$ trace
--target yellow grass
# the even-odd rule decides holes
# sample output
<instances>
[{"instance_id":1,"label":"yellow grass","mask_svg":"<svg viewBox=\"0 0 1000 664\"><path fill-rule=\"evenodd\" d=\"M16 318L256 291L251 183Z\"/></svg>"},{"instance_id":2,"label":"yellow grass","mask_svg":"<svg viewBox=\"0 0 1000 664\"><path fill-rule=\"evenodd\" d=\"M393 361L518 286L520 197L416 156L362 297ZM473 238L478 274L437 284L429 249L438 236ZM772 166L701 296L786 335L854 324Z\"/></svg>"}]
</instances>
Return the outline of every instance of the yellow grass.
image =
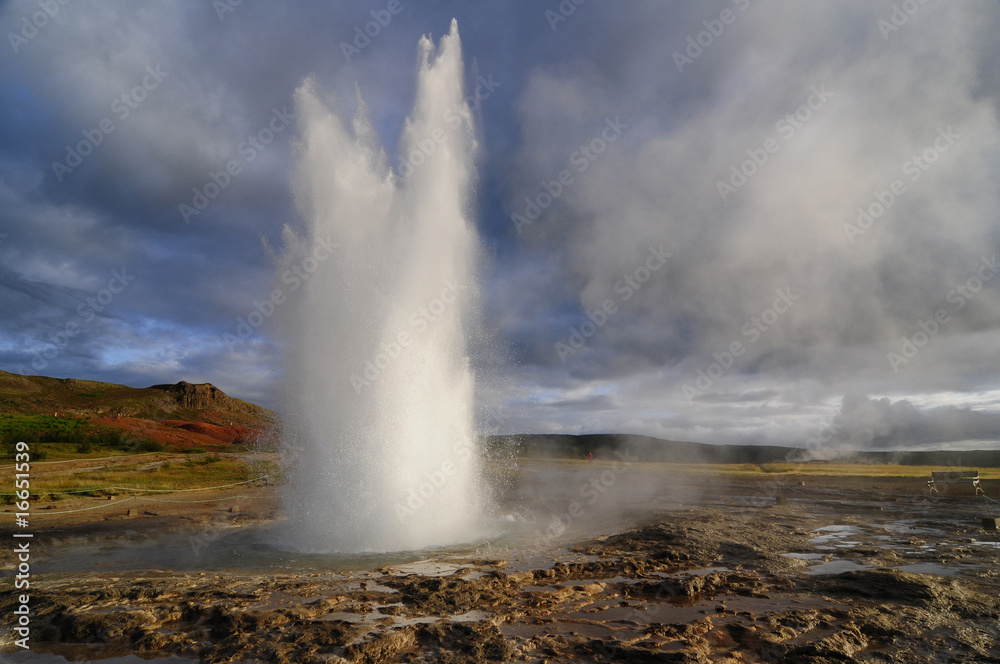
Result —
<instances>
[{"instance_id":1,"label":"yellow grass","mask_svg":"<svg viewBox=\"0 0 1000 664\"><path fill-rule=\"evenodd\" d=\"M282 482L282 470L273 458L252 458L233 455L182 455L158 453L105 459L108 455L77 455L85 464L33 463L31 470L31 493L43 500L60 500L85 491L103 495L114 495L153 490L163 491L215 487L242 482L267 474L272 484ZM737 464L699 464L640 462L636 465L647 471L665 475L727 476L761 480L798 477L930 478L931 472L969 470L960 467L886 465L811 462L807 463ZM517 468L544 470L546 466L586 468L589 464L586 460L564 459L518 459ZM978 469L983 480L1000 480L1000 468ZM595 469L611 467L614 461L596 458L591 466ZM503 474L518 473L508 462L496 462Z\"/></svg>"},{"instance_id":2,"label":"yellow grass","mask_svg":"<svg viewBox=\"0 0 1000 664\"><path fill-rule=\"evenodd\" d=\"M652 470L658 470L664 473L711 475L754 476L762 478L781 476L876 477L931 478L931 472L978 470L982 479L1000 479L1000 468L985 468L971 467L862 464L816 462L794 463L732 464L669 463L653 462L641 462L642 467ZM563 459L518 459L518 465L526 467L541 467L547 465L578 466L582 467L588 465L587 460ZM598 467L609 467L615 462L595 459L593 464Z\"/></svg>"},{"instance_id":3,"label":"yellow grass","mask_svg":"<svg viewBox=\"0 0 1000 664\"><path fill-rule=\"evenodd\" d=\"M913 477L930 478L931 473L945 471L952 472L974 470L978 470L981 479L1000 479L1000 468L984 468L960 466L929 466L829 463L806 463L800 464L784 463L762 464L761 472L767 474L781 474L840 477L846 476L863 477Z\"/></svg>"},{"instance_id":4,"label":"yellow grass","mask_svg":"<svg viewBox=\"0 0 1000 664\"><path fill-rule=\"evenodd\" d=\"M56 464L47 469L43 466L34 466L31 473L31 493L43 499L58 500L85 492L94 492L103 495L116 495L153 490L162 491L215 487L250 480L265 474L281 474L273 461L257 461L249 464L247 459L233 456L199 455L179 455L155 464L150 456L140 456L128 461L115 460L114 465L99 469L61 469Z\"/></svg>"}]
</instances>

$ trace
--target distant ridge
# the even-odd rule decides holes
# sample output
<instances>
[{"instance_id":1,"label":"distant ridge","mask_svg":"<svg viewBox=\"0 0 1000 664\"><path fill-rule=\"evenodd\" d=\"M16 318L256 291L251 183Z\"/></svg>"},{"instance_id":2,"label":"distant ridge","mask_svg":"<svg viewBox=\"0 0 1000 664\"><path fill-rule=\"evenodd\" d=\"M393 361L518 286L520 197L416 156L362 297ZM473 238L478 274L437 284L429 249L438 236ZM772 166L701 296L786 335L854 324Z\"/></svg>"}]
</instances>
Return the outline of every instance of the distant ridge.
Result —
<instances>
[{"instance_id":1,"label":"distant ridge","mask_svg":"<svg viewBox=\"0 0 1000 664\"><path fill-rule=\"evenodd\" d=\"M497 454L516 454L521 456L543 458L585 458L590 451L598 458L612 458L615 452L626 449L639 460L680 463L737 464L758 464L808 460L816 462L863 463L877 464L1000 467L1000 450L948 451L863 451L843 452L825 459L809 457L809 450L782 446L719 445L667 440L646 436L627 434L592 434L576 435L554 434L524 434L509 436L491 436L486 438L487 447Z\"/></svg>"},{"instance_id":2,"label":"distant ridge","mask_svg":"<svg viewBox=\"0 0 1000 664\"><path fill-rule=\"evenodd\" d=\"M258 425L275 417L272 412L264 408L229 396L210 383L192 384L184 381L174 384L156 385L146 388L134 388L117 384L68 378L63 379L40 376L27 376L0 371L0 413L52 415L57 412L62 415L84 417L127 417L147 419L173 419L228 424Z\"/></svg>"}]
</instances>

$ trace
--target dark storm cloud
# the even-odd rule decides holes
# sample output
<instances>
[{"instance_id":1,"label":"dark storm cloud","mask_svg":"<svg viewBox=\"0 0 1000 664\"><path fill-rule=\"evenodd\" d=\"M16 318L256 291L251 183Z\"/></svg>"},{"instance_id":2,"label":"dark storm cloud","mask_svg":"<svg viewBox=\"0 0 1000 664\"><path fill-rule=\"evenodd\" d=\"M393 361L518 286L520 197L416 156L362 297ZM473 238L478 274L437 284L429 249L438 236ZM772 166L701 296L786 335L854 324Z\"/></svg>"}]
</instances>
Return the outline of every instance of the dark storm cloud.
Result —
<instances>
[{"instance_id":1,"label":"dark storm cloud","mask_svg":"<svg viewBox=\"0 0 1000 664\"><path fill-rule=\"evenodd\" d=\"M311 73L350 111L360 90L387 145L394 146L412 97L417 39L424 33L441 33L454 13L462 23L472 72L500 85L477 108L481 118L491 113L501 121L484 123L488 140L515 135L505 110L520 86L517 60L532 57L517 45L549 30L539 11L487 13L463 6L423 6L408 1L360 52L345 56L358 28L385 16L385 6L366 2L241 5L169 3L146 7L124 2L76 2L64 5L36 31L24 25L38 10L37 2L7 2L0 11L4 48L0 53L0 197L0 230L8 235L0 246L4 270L0 299L4 304L4 367L14 370L43 366L39 372L126 381L211 380L234 393L265 399L277 355L275 343L258 333L234 346L222 341L270 290L274 269L265 243L280 244L281 227L298 223L292 202L290 141L295 132L290 93ZM130 287L57 349L52 345L83 298L97 295L110 270L124 268L136 276ZM57 354L43 363L38 353Z\"/></svg>"},{"instance_id":2,"label":"dark storm cloud","mask_svg":"<svg viewBox=\"0 0 1000 664\"><path fill-rule=\"evenodd\" d=\"M403 2L387 21L384 2L240 4L220 13L213 3L72 2L24 42L16 40L37 2L8 2L0 10L0 234L0 356L4 368L16 371L56 347L41 373L145 384L183 379L210 381L235 394L264 400L278 370L281 341L257 332L233 345L223 340L271 289L282 227L300 224L293 205L292 91L311 73L349 117L361 92L394 167L401 163L394 149L413 98L416 43L422 33L442 34L453 16L459 21L471 92L489 80L489 94L473 104L481 127L476 218L490 259L484 292L487 323L506 338L510 363L482 394L505 407L512 430L628 431L701 441L801 444L839 411L844 393L912 403L941 444L972 432L966 425L934 428L943 408L999 409L992 396L1000 353L994 341L1000 319L999 278L959 295L998 248L1000 200L993 179L998 163L996 7L969 3L926 3L896 27L891 2L804 3L772 0L720 0L706 3L588 2L560 15L560 3ZM136 278L69 338L52 341L122 268ZM949 318L911 354L906 345L939 311ZM356 35L380 16L383 22L367 43ZM858 209L879 211L886 210L859 228ZM670 255L654 270L647 261L656 251ZM895 433L862 444L896 444ZM517 229L511 214L535 217Z\"/></svg>"}]
</instances>

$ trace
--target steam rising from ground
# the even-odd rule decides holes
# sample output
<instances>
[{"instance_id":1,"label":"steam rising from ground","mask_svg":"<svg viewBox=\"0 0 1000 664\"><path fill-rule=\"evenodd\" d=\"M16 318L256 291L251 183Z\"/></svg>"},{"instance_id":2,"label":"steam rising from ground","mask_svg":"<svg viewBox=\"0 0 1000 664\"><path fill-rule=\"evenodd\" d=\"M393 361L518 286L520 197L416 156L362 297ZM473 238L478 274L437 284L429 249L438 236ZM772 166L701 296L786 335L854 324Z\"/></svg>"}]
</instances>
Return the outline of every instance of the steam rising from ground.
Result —
<instances>
[{"instance_id":1,"label":"steam rising from ground","mask_svg":"<svg viewBox=\"0 0 1000 664\"><path fill-rule=\"evenodd\" d=\"M406 174L393 171L360 99L358 112L351 126L324 100L314 80L307 80L294 95L300 125L296 201L307 226L306 233L285 232L286 249L278 274L300 267L309 275L286 323L286 422L298 448L285 505L292 522L290 545L305 551L340 552L404 550L474 539L482 507L473 418L474 383L466 348L469 312L475 310L474 272L478 254L477 237L467 215L473 176L474 132L471 112L463 97L463 65L456 21L436 49L428 37L420 39L418 83L414 109L402 132L401 154L421 154ZM340 245L320 264L318 247L332 242Z\"/></svg>"},{"instance_id":2,"label":"steam rising from ground","mask_svg":"<svg viewBox=\"0 0 1000 664\"><path fill-rule=\"evenodd\" d=\"M990 183L1000 145L995 58L996 7L926 3L900 29L888 19L900 3L849 2L821 5L767 0L693 8L691 15L648 12L641 22L596 5L588 9L606 34L628 35L589 55L590 68L569 67L570 58L532 70L520 102L522 144L511 174L510 213L518 212L566 167L574 183L517 237L524 250L500 297L527 359L522 385L549 398L530 403L512 429L568 433L619 431L712 443L803 445L836 415L845 393L908 400L932 420L943 414L934 409L975 405L997 413L996 386L1000 292L988 266L997 250L997 187ZM697 58L679 69L671 61L723 6L734 11L735 22ZM608 118L628 125L622 136L583 170L574 167L570 155L598 138ZM557 351L610 298L620 310L569 357ZM672 255L638 291L625 287L654 247ZM759 326L780 288L798 298L788 311ZM875 447L909 439L906 428L869 438ZM949 316L928 342L920 338L939 309ZM720 360L735 341L746 351L734 361ZM865 446L865 436L851 436L851 445ZM759 158L767 141L776 153ZM898 416L878 420L904 424Z\"/></svg>"}]
</instances>

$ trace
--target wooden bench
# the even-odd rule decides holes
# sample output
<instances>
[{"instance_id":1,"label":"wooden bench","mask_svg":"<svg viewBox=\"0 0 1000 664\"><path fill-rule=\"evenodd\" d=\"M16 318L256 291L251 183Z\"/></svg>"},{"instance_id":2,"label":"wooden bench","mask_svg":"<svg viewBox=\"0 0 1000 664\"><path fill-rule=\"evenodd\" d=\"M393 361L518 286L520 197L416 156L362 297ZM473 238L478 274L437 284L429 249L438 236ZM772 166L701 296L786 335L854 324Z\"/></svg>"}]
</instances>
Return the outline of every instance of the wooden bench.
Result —
<instances>
[{"instance_id":1,"label":"wooden bench","mask_svg":"<svg viewBox=\"0 0 1000 664\"><path fill-rule=\"evenodd\" d=\"M980 493L986 495L980 485L980 479L978 470L966 471L932 472L932 478L927 482L929 489L929 493L938 493L936 484L957 484L971 481L977 497Z\"/></svg>"}]
</instances>

